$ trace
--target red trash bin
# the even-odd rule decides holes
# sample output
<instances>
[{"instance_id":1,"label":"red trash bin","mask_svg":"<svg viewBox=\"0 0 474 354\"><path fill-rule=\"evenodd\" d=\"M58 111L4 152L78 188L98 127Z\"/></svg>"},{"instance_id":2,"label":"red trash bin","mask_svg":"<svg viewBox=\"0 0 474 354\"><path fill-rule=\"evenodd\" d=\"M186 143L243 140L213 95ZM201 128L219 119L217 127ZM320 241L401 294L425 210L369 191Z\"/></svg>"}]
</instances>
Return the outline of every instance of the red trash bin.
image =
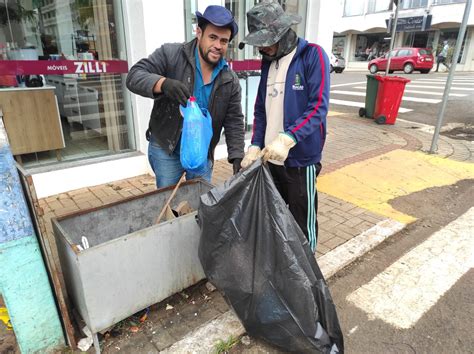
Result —
<instances>
[{"instance_id":1,"label":"red trash bin","mask_svg":"<svg viewBox=\"0 0 474 354\"><path fill-rule=\"evenodd\" d=\"M401 77L393 76L382 76L376 75L375 78L379 81L379 85L375 107L374 116L376 123L381 124L395 124L396 119L400 105L404 92L405 86L410 80Z\"/></svg>"}]
</instances>

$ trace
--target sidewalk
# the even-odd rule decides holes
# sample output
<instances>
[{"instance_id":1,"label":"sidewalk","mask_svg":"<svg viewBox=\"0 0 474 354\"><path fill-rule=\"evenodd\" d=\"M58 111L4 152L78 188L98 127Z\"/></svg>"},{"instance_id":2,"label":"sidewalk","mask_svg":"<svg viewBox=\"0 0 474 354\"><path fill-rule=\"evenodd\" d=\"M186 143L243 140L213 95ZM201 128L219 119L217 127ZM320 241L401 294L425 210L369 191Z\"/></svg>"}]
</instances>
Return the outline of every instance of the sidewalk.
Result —
<instances>
[{"instance_id":1,"label":"sidewalk","mask_svg":"<svg viewBox=\"0 0 474 354\"><path fill-rule=\"evenodd\" d=\"M328 136L324 152L322 172L318 179L319 203L318 217L319 225L319 235L316 258L325 276L329 277L348 264L390 236L403 229L406 224L415 220L412 216L401 213L390 206L391 199L431 187L452 184L462 179L474 178L474 143L440 136L438 155L428 155L422 152L429 150L432 134L426 132L426 128L414 123L400 121L394 126L378 126L372 120L350 115L331 112L328 118ZM231 337L237 338L243 334L244 330L217 291L211 292L201 283L159 304L152 306L148 319L140 325L137 334L128 330L137 319L121 321L119 336L105 338L101 344L103 352L157 352L168 348L167 352L211 352L219 339L225 342ZM139 195L155 189L154 177L146 175L134 178L74 191L39 200L40 223L47 233L52 234L50 218L104 205L129 197ZM220 184L232 175L232 166L225 161L216 161L212 183ZM243 346L242 351L258 352L262 347ZM166 310L167 304L174 308Z\"/></svg>"}]
</instances>

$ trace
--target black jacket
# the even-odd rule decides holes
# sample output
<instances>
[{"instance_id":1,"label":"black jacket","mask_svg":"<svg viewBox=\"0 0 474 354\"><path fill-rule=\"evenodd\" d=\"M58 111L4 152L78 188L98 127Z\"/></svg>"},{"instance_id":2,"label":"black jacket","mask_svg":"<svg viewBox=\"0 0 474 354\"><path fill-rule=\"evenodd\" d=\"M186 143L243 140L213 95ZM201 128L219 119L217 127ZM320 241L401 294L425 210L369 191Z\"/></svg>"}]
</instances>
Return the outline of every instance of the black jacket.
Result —
<instances>
[{"instance_id":1,"label":"black jacket","mask_svg":"<svg viewBox=\"0 0 474 354\"><path fill-rule=\"evenodd\" d=\"M149 127L154 138L161 147L172 153L175 149L181 135L183 120L179 112L178 103L169 99L162 94L153 94L153 88L156 82L162 77L180 80L189 86L190 92L193 92L196 68L195 63L195 50L197 41L196 39L184 44L165 44L156 50L150 56L139 61L129 71L126 82L128 89L137 94L154 99L154 104L150 118ZM210 145L209 154L211 159L214 160L214 150L220 139L222 128L224 128L228 152L228 161L232 162L235 158L244 158L244 124L241 103L241 89L238 78L234 72L226 67L216 77L209 101L209 109L213 122L213 135Z\"/></svg>"}]
</instances>

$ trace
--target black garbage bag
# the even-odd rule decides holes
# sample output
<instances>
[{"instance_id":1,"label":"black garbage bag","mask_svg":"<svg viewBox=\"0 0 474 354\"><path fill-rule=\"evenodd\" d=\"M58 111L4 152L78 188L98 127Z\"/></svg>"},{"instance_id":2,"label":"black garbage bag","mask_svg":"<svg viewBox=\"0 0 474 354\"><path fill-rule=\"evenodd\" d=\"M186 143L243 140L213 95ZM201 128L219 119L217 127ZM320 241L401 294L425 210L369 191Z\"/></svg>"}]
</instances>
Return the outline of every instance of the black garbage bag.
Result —
<instances>
[{"instance_id":1,"label":"black garbage bag","mask_svg":"<svg viewBox=\"0 0 474 354\"><path fill-rule=\"evenodd\" d=\"M343 353L343 337L339 324L336 310L326 283L311 251L309 244L275 186L269 169L258 161L247 170L235 176L222 186L213 189L201 197L201 202L198 212L201 234L199 256L207 278L223 293L226 300L239 317L249 335L260 338L286 351L310 353Z\"/></svg>"}]
</instances>

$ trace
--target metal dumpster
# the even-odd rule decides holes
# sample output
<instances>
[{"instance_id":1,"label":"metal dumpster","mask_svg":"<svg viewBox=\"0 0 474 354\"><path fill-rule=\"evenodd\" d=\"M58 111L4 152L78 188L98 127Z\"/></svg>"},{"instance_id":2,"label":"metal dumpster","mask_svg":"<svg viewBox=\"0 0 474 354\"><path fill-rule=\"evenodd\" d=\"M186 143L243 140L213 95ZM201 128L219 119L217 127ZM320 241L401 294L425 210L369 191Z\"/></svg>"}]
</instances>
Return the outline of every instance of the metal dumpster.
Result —
<instances>
[{"instance_id":1,"label":"metal dumpster","mask_svg":"<svg viewBox=\"0 0 474 354\"><path fill-rule=\"evenodd\" d=\"M90 329L94 334L111 326L139 311L170 296L194 284L205 277L198 256L198 248L200 233L195 217L195 212L155 225L154 222L172 191L173 186L125 200L114 204L52 220L61 265L69 298ZM211 189L212 185L200 180L194 180L183 183L172 200L171 207L182 201L187 201L194 210L198 209L200 196ZM81 244L82 235L86 237L90 247L82 251L76 246Z\"/></svg>"}]
</instances>

